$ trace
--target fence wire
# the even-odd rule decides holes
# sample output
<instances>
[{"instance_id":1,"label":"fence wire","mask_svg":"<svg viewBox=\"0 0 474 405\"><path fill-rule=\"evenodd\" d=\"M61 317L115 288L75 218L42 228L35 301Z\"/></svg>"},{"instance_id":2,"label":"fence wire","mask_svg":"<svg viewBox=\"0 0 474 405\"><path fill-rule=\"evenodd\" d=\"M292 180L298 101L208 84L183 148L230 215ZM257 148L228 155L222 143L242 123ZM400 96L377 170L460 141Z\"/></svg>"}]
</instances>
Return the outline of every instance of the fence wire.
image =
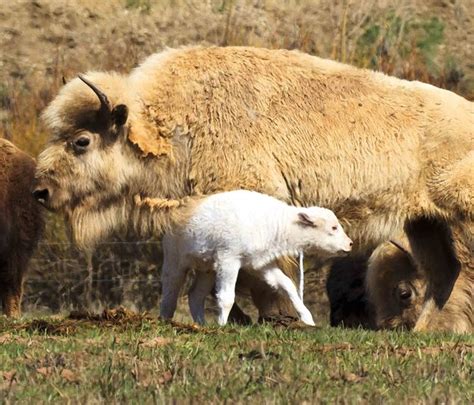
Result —
<instances>
[{"instance_id":1,"label":"fence wire","mask_svg":"<svg viewBox=\"0 0 474 405\"><path fill-rule=\"evenodd\" d=\"M156 240L146 240L132 241L117 240L102 243L98 245L89 264L84 254L76 249L70 242L41 242L30 264L25 283L25 292L23 300L23 309L27 312L54 313L79 309L96 310L123 305L138 311L157 311L161 292L160 272L162 263L162 253L161 242ZM318 270L305 273L306 304L317 313L325 316L328 312L328 303L325 291L325 284L327 269ZM248 295L237 298L238 303L249 314L256 317L255 308ZM193 277L189 277L183 291L187 292ZM208 300L208 306L213 307L213 299Z\"/></svg>"},{"instance_id":2,"label":"fence wire","mask_svg":"<svg viewBox=\"0 0 474 405\"><path fill-rule=\"evenodd\" d=\"M74 248L72 244L64 242L41 242L35 255L31 260L25 284L24 306L26 310L45 310L53 312L69 309L120 305L132 302L135 309L142 311L156 309L161 289L160 280L160 271L162 260L161 242L154 240L143 240L141 241L114 241L101 243L96 249L89 266L84 254Z\"/></svg>"}]
</instances>

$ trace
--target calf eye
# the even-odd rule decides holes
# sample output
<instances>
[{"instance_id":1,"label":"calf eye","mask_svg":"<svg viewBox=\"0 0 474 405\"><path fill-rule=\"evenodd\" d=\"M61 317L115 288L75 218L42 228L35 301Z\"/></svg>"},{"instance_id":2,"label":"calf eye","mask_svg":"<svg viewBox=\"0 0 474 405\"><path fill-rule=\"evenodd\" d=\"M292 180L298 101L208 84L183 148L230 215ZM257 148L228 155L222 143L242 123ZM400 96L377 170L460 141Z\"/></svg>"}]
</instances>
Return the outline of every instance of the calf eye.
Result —
<instances>
[{"instance_id":1,"label":"calf eye","mask_svg":"<svg viewBox=\"0 0 474 405\"><path fill-rule=\"evenodd\" d=\"M335 231L339 228L336 226L332 226L332 230Z\"/></svg>"},{"instance_id":2,"label":"calf eye","mask_svg":"<svg viewBox=\"0 0 474 405\"><path fill-rule=\"evenodd\" d=\"M74 151L77 153L81 153L85 152L90 143L90 139L89 138L85 136L82 136L73 141L73 145Z\"/></svg>"}]
</instances>

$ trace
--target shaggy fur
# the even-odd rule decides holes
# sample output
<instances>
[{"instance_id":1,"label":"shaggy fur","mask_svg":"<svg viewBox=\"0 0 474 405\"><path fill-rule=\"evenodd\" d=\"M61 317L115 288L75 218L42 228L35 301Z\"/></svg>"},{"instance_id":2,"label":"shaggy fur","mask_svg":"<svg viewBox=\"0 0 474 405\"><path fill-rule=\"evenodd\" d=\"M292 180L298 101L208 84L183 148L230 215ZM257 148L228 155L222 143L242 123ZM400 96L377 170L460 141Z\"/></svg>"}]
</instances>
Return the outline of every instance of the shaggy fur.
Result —
<instances>
[{"instance_id":1,"label":"shaggy fur","mask_svg":"<svg viewBox=\"0 0 474 405\"><path fill-rule=\"evenodd\" d=\"M429 285L417 330L447 328L442 312L455 313L448 328L456 329L457 313L449 298L459 276L469 281L461 306L464 311L472 311L473 270L472 265L474 209L474 109L473 104L451 92L416 82L404 81L293 51L232 47L168 50L152 56L128 76L105 73L90 73L85 77L106 93L112 107L127 105L129 113L125 125L99 116L100 104L96 95L80 79L69 82L45 111L44 118L52 133L51 143L40 156L38 174L41 186L50 191L48 207L65 212L74 209L87 195L95 199L94 209L106 201L136 194L175 198L241 188L262 192L297 205L318 205L333 209L360 251L369 251L405 225L416 262L426 272ZM87 136L91 140L86 153L74 153L77 137ZM459 237L452 240L452 230ZM433 246L443 247L435 253Z\"/></svg>"},{"instance_id":2,"label":"shaggy fur","mask_svg":"<svg viewBox=\"0 0 474 405\"><path fill-rule=\"evenodd\" d=\"M39 239L43 226L41 207L31 196L35 170L35 161L8 141L0 138L0 297L4 315L18 317L21 313L21 302L23 287L23 280L31 257Z\"/></svg>"}]
</instances>

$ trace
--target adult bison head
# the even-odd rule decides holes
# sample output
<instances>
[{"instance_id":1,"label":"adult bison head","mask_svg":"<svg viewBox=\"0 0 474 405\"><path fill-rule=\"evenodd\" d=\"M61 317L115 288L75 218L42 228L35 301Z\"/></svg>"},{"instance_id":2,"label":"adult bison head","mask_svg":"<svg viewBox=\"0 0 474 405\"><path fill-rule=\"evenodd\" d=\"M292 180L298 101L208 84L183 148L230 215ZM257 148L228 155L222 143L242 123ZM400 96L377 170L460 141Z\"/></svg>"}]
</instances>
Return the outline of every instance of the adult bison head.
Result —
<instances>
[{"instance_id":1,"label":"adult bison head","mask_svg":"<svg viewBox=\"0 0 474 405\"><path fill-rule=\"evenodd\" d=\"M47 147L38 157L37 182L33 194L36 199L46 207L54 211L71 209L93 195L95 200L105 197L109 198L115 193L119 193L127 177L124 171L130 165L122 164L125 157L120 140L124 135L129 110L125 104L113 105L106 95L88 79L81 77L67 84L60 93L44 112L43 117L46 124L52 132L52 139Z\"/></svg>"},{"instance_id":2,"label":"adult bison head","mask_svg":"<svg viewBox=\"0 0 474 405\"><path fill-rule=\"evenodd\" d=\"M75 79L65 85L43 114L44 121L51 134L50 142L39 156L33 196L48 209L64 214L74 241L83 247L93 247L101 238L105 237L127 221L130 211L127 211L132 195L149 191L150 184L160 187L157 181L147 181L147 159L140 155L129 138L133 120L133 114L130 109L135 101L128 95L126 79L117 74L94 73ZM158 190L150 189L156 196Z\"/></svg>"},{"instance_id":3,"label":"adult bison head","mask_svg":"<svg viewBox=\"0 0 474 405\"><path fill-rule=\"evenodd\" d=\"M366 276L366 290L369 301L375 312L375 321L377 328L383 329L404 328L412 330L421 312L426 288L425 279L416 266L408 249L396 242L387 242L380 245L372 254L369 260Z\"/></svg>"}]
</instances>

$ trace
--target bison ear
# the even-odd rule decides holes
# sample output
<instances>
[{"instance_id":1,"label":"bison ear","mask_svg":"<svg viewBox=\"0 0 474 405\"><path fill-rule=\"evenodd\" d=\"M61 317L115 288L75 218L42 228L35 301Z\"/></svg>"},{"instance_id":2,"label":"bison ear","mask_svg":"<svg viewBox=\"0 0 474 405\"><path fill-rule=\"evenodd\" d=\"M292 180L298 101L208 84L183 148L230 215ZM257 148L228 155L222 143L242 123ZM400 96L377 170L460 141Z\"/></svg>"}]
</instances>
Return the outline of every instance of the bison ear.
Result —
<instances>
[{"instance_id":1,"label":"bison ear","mask_svg":"<svg viewBox=\"0 0 474 405\"><path fill-rule=\"evenodd\" d=\"M303 224L301 225L315 227L316 225L310 218L306 213L305 213L302 212L298 213L298 223Z\"/></svg>"},{"instance_id":2,"label":"bison ear","mask_svg":"<svg viewBox=\"0 0 474 405\"><path fill-rule=\"evenodd\" d=\"M126 122L128 118L128 108L125 104L120 104L113 108L113 109L111 113L112 120L114 124L118 127L123 126Z\"/></svg>"},{"instance_id":3,"label":"bison ear","mask_svg":"<svg viewBox=\"0 0 474 405\"><path fill-rule=\"evenodd\" d=\"M143 119L139 120L131 118L129 122L128 137L129 141L137 147L141 152L143 157L144 156L152 155L156 157L167 156L171 159L174 159L173 154L173 147L170 138L162 135L157 128L148 121Z\"/></svg>"}]
</instances>

